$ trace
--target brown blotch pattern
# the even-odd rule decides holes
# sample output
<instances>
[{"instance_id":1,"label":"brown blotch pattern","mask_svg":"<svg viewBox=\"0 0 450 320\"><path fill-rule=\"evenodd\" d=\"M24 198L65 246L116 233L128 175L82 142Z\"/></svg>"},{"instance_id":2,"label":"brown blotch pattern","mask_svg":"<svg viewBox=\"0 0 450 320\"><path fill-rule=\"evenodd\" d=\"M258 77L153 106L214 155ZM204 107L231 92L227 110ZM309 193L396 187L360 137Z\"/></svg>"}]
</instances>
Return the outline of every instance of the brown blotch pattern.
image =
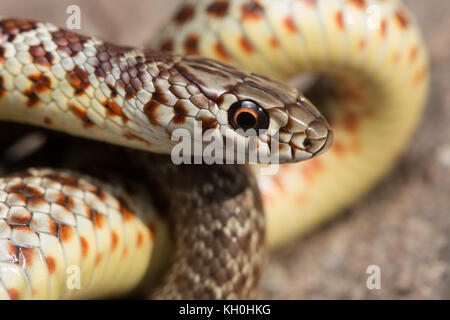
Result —
<instances>
[{"instance_id":1,"label":"brown blotch pattern","mask_svg":"<svg viewBox=\"0 0 450 320\"><path fill-rule=\"evenodd\" d=\"M31 80L32 84L30 88L29 88L24 91L24 95L28 98L27 105L27 107L32 107L39 103L40 101L38 94L50 89L51 87L51 82L49 78L41 73L40 74L32 75L28 76L29 80Z\"/></svg>"},{"instance_id":2,"label":"brown blotch pattern","mask_svg":"<svg viewBox=\"0 0 450 320\"><path fill-rule=\"evenodd\" d=\"M41 44L32 46L30 46L29 51L30 54L34 63L45 66L50 67L53 62L54 58L53 54L49 52L46 51L43 46L42 43Z\"/></svg>"},{"instance_id":3,"label":"brown blotch pattern","mask_svg":"<svg viewBox=\"0 0 450 320\"><path fill-rule=\"evenodd\" d=\"M51 33L52 39L58 47L60 51L65 53L71 57L75 56L78 52L83 51L84 45L88 40L90 38L65 30L61 29Z\"/></svg>"},{"instance_id":4,"label":"brown blotch pattern","mask_svg":"<svg viewBox=\"0 0 450 320\"><path fill-rule=\"evenodd\" d=\"M132 50L128 47L120 47L107 43L103 43L103 44L95 47L97 51L96 56L89 59L88 61L95 69L95 74L99 77L104 78L112 69L112 65L118 65L125 52Z\"/></svg>"},{"instance_id":5,"label":"brown blotch pattern","mask_svg":"<svg viewBox=\"0 0 450 320\"><path fill-rule=\"evenodd\" d=\"M227 14L229 6L229 1L227 0L217 0L212 3L206 8L206 12L212 16L213 16L217 18L222 18Z\"/></svg>"},{"instance_id":6,"label":"brown blotch pattern","mask_svg":"<svg viewBox=\"0 0 450 320\"><path fill-rule=\"evenodd\" d=\"M111 97L114 98L118 96L118 94L117 90L113 85L109 84L107 84L108 87L111 91Z\"/></svg>"},{"instance_id":7,"label":"brown blotch pattern","mask_svg":"<svg viewBox=\"0 0 450 320\"><path fill-rule=\"evenodd\" d=\"M190 54L194 55L195 54L199 54L198 47L199 38L197 34L190 34L186 39L184 42L184 50L186 54Z\"/></svg>"},{"instance_id":8,"label":"brown blotch pattern","mask_svg":"<svg viewBox=\"0 0 450 320\"><path fill-rule=\"evenodd\" d=\"M252 54L254 50L253 51L253 47L246 37L242 36L241 36L239 40L240 45L243 50L248 54Z\"/></svg>"},{"instance_id":9,"label":"brown blotch pattern","mask_svg":"<svg viewBox=\"0 0 450 320\"><path fill-rule=\"evenodd\" d=\"M408 19L405 12L402 10L398 11L397 11L395 15L396 21L399 23L400 27L404 29L407 28L408 24L409 24Z\"/></svg>"},{"instance_id":10,"label":"brown blotch pattern","mask_svg":"<svg viewBox=\"0 0 450 320\"><path fill-rule=\"evenodd\" d=\"M156 113L157 109L161 106L161 104L153 99L151 101L147 103L144 107L144 112L149 120L151 124L155 125L159 125L158 118Z\"/></svg>"},{"instance_id":11,"label":"brown blotch pattern","mask_svg":"<svg viewBox=\"0 0 450 320\"><path fill-rule=\"evenodd\" d=\"M111 100L106 100L102 103L103 105L107 109L109 117L110 116L119 116L122 120L125 123L129 121L128 117L125 116L122 111L121 107Z\"/></svg>"},{"instance_id":12,"label":"brown blotch pattern","mask_svg":"<svg viewBox=\"0 0 450 320\"><path fill-rule=\"evenodd\" d=\"M243 19L249 19L258 20L262 18L263 18L264 12L264 8L259 2L255 0L252 0L247 2L242 5L242 15Z\"/></svg>"},{"instance_id":13,"label":"brown blotch pattern","mask_svg":"<svg viewBox=\"0 0 450 320\"><path fill-rule=\"evenodd\" d=\"M214 46L215 51L218 56L219 57L224 60L229 60L231 59L229 54L228 54L226 50L220 42L216 42Z\"/></svg>"},{"instance_id":14,"label":"brown blotch pattern","mask_svg":"<svg viewBox=\"0 0 450 320\"><path fill-rule=\"evenodd\" d=\"M183 24L190 20L194 16L195 12L195 8L191 5L184 5L184 6L180 8L180 9L175 15L174 20L179 24Z\"/></svg>"},{"instance_id":15,"label":"brown blotch pattern","mask_svg":"<svg viewBox=\"0 0 450 320\"><path fill-rule=\"evenodd\" d=\"M47 126L51 126L52 124L52 120L48 117L44 117L44 124L49 125Z\"/></svg>"},{"instance_id":16,"label":"brown blotch pattern","mask_svg":"<svg viewBox=\"0 0 450 320\"><path fill-rule=\"evenodd\" d=\"M6 37L5 41L13 41L17 35L23 32L24 32L36 29L37 26L35 22L23 19L3 19L5 20L0 20L0 34L4 35Z\"/></svg>"},{"instance_id":17,"label":"brown blotch pattern","mask_svg":"<svg viewBox=\"0 0 450 320\"><path fill-rule=\"evenodd\" d=\"M173 49L173 39L169 39L165 40L160 46L160 49L164 51L172 51Z\"/></svg>"},{"instance_id":18,"label":"brown blotch pattern","mask_svg":"<svg viewBox=\"0 0 450 320\"><path fill-rule=\"evenodd\" d=\"M183 104L181 100L179 100L174 106L174 110L175 114L174 118L171 120L176 124L181 124L185 123L188 112Z\"/></svg>"},{"instance_id":19,"label":"brown blotch pattern","mask_svg":"<svg viewBox=\"0 0 450 320\"><path fill-rule=\"evenodd\" d=\"M140 56L136 56L136 62L131 63L129 60L127 63L121 63L119 66L121 71L120 78L117 83L120 87L124 88L125 92L125 99L129 100L135 97L137 92L143 88L143 84L150 79L148 73L146 72L147 68L146 63L146 57Z\"/></svg>"},{"instance_id":20,"label":"brown blotch pattern","mask_svg":"<svg viewBox=\"0 0 450 320\"><path fill-rule=\"evenodd\" d=\"M37 74L28 76L29 80L31 80L33 83L31 90L37 93L40 93L45 91L51 89L51 81L48 77L41 73Z\"/></svg>"},{"instance_id":21,"label":"brown blotch pattern","mask_svg":"<svg viewBox=\"0 0 450 320\"><path fill-rule=\"evenodd\" d=\"M88 78L88 73L82 68L78 66L75 66L73 70L69 71L66 76L66 78L70 84L74 89L75 96L76 95L80 95L84 93L85 89L87 89L90 85Z\"/></svg>"}]
</instances>

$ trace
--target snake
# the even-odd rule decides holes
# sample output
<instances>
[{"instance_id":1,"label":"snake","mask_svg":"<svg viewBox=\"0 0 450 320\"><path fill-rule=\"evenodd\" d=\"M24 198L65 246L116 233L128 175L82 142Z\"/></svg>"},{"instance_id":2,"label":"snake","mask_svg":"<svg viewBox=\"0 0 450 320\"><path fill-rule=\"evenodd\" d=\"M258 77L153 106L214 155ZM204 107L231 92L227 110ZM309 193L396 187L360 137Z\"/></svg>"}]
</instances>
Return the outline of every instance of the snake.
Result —
<instances>
[{"instance_id":1,"label":"snake","mask_svg":"<svg viewBox=\"0 0 450 320\"><path fill-rule=\"evenodd\" d=\"M426 47L414 15L400 0L186 0L145 49L116 45L44 22L15 18L0 18L0 120L37 126L81 138L59 146L61 157L76 159L83 166L36 166L9 173L0 179L0 299L65 299L119 297L134 293L157 299L238 299L255 297L269 248L274 248L310 231L359 199L391 169L406 148L421 118L428 94L429 65ZM275 174L263 174L266 167L253 164L174 164L169 155L180 142L172 137L179 128L193 135L189 142L199 142L201 152L209 146L204 140L196 141L195 131L214 136L225 145L230 140L244 147L246 157L253 151L264 150L279 159ZM307 75L312 79L302 95L296 88L295 76ZM255 129L256 135L248 136L238 129Z\"/></svg>"}]
</instances>

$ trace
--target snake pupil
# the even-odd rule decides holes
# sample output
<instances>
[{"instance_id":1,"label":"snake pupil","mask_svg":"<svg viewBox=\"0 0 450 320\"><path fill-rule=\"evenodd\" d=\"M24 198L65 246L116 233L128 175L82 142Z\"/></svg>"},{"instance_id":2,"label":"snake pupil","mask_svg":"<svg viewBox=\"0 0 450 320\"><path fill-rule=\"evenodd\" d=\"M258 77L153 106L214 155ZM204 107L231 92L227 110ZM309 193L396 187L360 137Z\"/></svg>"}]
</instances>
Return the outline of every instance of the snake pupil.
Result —
<instances>
[{"instance_id":1,"label":"snake pupil","mask_svg":"<svg viewBox=\"0 0 450 320\"><path fill-rule=\"evenodd\" d=\"M249 129L253 128L256 124L256 120L254 116L251 113L247 112L241 112L237 117L237 124L243 129Z\"/></svg>"}]
</instances>

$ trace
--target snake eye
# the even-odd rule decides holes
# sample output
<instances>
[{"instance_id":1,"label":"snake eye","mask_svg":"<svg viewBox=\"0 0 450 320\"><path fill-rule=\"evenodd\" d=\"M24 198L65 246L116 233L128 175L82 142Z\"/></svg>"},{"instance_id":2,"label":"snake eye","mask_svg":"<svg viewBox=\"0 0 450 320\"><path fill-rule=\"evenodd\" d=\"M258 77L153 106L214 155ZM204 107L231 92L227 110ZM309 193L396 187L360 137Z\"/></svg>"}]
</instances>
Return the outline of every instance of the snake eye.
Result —
<instances>
[{"instance_id":1,"label":"snake eye","mask_svg":"<svg viewBox=\"0 0 450 320\"><path fill-rule=\"evenodd\" d=\"M230 106L228 113L228 117L229 121L235 129L241 129L245 130L252 129L258 130L263 129L267 129L269 125L269 118L265 110L261 107L253 102L249 101L238 101Z\"/></svg>"}]
</instances>

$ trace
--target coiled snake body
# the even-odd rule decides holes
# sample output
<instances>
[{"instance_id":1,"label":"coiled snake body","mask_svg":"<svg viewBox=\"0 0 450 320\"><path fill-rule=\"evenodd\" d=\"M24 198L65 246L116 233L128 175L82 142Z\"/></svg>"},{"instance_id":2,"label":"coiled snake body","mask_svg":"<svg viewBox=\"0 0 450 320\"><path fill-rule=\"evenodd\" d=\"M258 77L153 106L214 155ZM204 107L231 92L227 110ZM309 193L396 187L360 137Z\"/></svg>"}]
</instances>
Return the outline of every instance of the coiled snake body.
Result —
<instances>
[{"instance_id":1,"label":"coiled snake body","mask_svg":"<svg viewBox=\"0 0 450 320\"><path fill-rule=\"evenodd\" d=\"M265 238L270 246L278 245L310 229L359 197L390 167L405 147L421 115L428 88L428 62L425 48L413 17L400 1L352 0L201 0L185 2L151 46L164 51L145 51L117 46L61 29L51 24L17 19L0 19L0 119L32 124L117 145L166 154L170 153L174 144L170 135L178 128L209 130L224 140L234 139L248 147L250 138L239 135L238 128L274 129L279 132L280 144L274 151L282 163L304 160L323 152L330 146L332 135L327 122L309 101L292 88L276 80L302 73L314 73L320 76L307 94L326 116L334 133L334 142L329 152L304 163L282 165L276 175L257 175L257 183L247 166L205 165L172 165L166 156L123 149L105 150L104 157L115 158L120 151L118 162L134 168L140 184L132 193L124 181L88 176L63 169L29 169L0 179L0 297L9 299L98 297L123 295L141 285L148 292L147 281L164 266L169 255L174 260L153 298L244 298L254 295L263 264ZM266 132L257 137L257 149L269 149L273 136Z\"/></svg>"}]
</instances>

